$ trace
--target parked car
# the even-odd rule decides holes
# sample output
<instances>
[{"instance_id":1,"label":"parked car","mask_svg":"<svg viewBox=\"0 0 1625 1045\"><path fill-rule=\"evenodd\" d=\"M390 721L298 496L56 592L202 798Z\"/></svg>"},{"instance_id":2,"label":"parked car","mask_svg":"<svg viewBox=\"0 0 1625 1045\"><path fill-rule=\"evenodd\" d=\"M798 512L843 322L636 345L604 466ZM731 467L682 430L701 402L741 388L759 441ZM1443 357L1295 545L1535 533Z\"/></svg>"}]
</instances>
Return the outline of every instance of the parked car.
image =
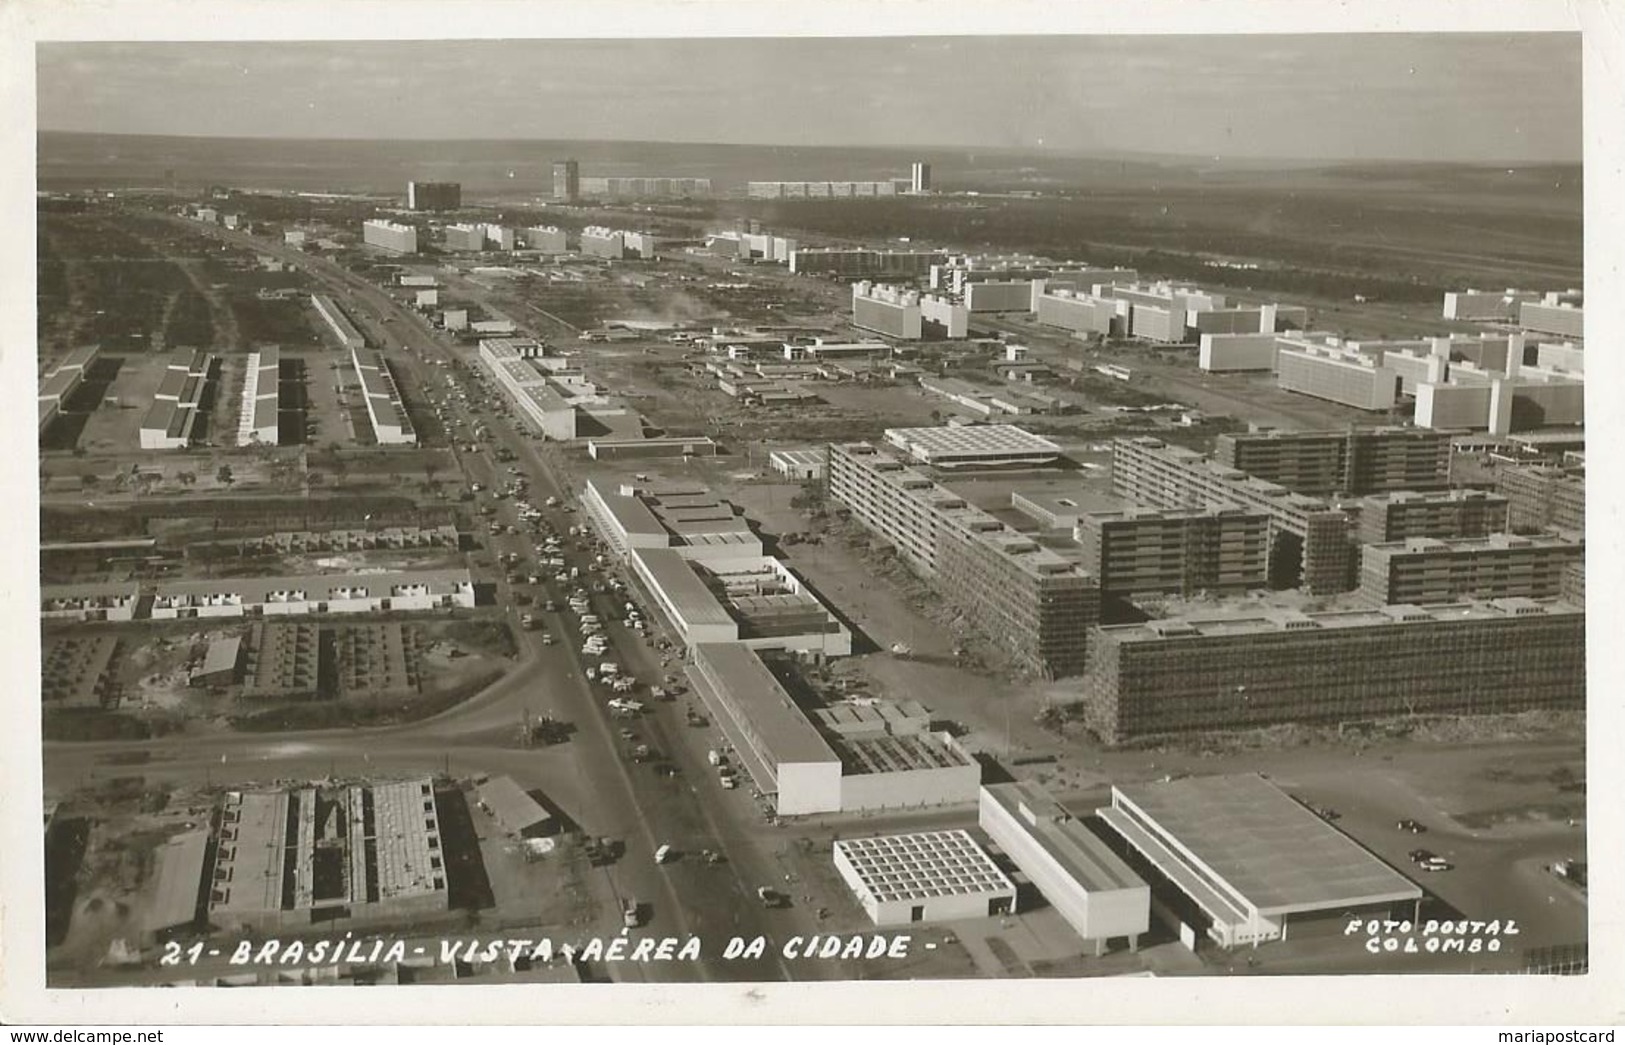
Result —
<instances>
[{"instance_id":1,"label":"parked car","mask_svg":"<svg viewBox=\"0 0 1625 1045\"><path fill-rule=\"evenodd\" d=\"M1414 834L1426 833L1427 827L1416 820L1407 818L1398 821L1396 825L1398 830Z\"/></svg>"}]
</instances>

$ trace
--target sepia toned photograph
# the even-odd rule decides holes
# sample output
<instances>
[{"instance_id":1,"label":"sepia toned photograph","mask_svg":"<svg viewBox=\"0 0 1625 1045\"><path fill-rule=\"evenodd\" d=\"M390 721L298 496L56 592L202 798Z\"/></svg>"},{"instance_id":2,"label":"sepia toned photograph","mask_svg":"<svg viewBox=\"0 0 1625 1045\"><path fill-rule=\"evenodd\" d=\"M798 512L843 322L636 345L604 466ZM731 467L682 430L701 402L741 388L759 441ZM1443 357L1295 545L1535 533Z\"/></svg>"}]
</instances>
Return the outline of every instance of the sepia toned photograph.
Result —
<instances>
[{"instance_id":1,"label":"sepia toned photograph","mask_svg":"<svg viewBox=\"0 0 1625 1045\"><path fill-rule=\"evenodd\" d=\"M320 987L973 983L1106 990L1108 981L1439 976L1501 984L1589 975L1587 671L1584 35L1579 31L1036 33L526 38L326 39L299 39L42 39L33 45L32 354L37 385L37 608L12 641L37 645L38 676L13 685L20 721L38 724L43 867L35 954L47 990L256 987L321 998Z\"/></svg>"}]
</instances>

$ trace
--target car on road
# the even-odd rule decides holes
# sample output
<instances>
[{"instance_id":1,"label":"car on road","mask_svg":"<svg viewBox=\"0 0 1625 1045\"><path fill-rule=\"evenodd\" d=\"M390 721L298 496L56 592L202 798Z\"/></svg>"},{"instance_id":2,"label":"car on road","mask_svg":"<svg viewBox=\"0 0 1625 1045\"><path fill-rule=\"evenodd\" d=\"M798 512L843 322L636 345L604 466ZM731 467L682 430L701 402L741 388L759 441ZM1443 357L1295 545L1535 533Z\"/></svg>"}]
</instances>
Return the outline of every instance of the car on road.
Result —
<instances>
[{"instance_id":1,"label":"car on road","mask_svg":"<svg viewBox=\"0 0 1625 1045\"><path fill-rule=\"evenodd\" d=\"M637 928L641 923L640 905L635 899L629 898L623 901L622 910L623 926L627 928Z\"/></svg>"},{"instance_id":2,"label":"car on road","mask_svg":"<svg viewBox=\"0 0 1625 1045\"><path fill-rule=\"evenodd\" d=\"M1426 826L1415 820L1407 818L1397 821L1396 828L1401 831L1416 834L1425 833L1427 830Z\"/></svg>"},{"instance_id":3,"label":"car on road","mask_svg":"<svg viewBox=\"0 0 1625 1045\"><path fill-rule=\"evenodd\" d=\"M764 907L772 909L785 907L789 906L789 897L775 889L765 886L757 887L756 895Z\"/></svg>"},{"instance_id":4,"label":"car on road","mask_svg":"<svg viewBox=\"0 0 1625 1045\"><path fill-rule=\"evenodd\" d=\"M1447 861L1440 857L1433 857L1426 860L1421 861L1417 864L1423 871L1430 872L1441 872L1448 871L1453 869L1453 865Z\"/></svg>"},{"instance_id":5,"label":"car on road","mask_svg":"<svg viewBox=\"0 0 1625 1045\"><path fill-rule=\"evenodd\" d=\"M677 853L671 844L662 844L654 851L654 862L658 864L662 864L670 862L675 859Z\"/></svg>"},{"instance_id":6,"label":"car on road","mask_svg":"<svg viewBox=\"0 0 1625 1045\"><path fill-rule=\"evenodd\" d=\"M1418 863L1436 858L1435 854L1424 848L1410 850L1408 856L1411 861Z\"/></svg>"}]
</instances>

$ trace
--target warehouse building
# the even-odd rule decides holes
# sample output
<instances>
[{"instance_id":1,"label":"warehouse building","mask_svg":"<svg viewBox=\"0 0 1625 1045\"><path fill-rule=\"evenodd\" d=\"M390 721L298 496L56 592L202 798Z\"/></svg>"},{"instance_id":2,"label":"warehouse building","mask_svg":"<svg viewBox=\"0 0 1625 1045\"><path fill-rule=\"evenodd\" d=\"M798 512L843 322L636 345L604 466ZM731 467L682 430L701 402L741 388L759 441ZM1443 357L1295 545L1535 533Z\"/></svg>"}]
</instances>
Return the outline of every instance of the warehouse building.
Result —
<instances>
[{"instance_id":1,"label":"warehouse building","mask_svg":"<svg viewBox=\"0 0 1625 1045\"><path fill-rule=\"evenodd\" d=\"M150 900L144 905L141 920L141 939L149 945L176 934L189 934L201 928L203 912L205 867L209 857L210 832L206 829L195 829L173 836L157 849L153 877L154 884Z\"/></svg>"},{"instance_id":2,"label":"warehouse building","mask_svg":"<svg viewBox=\"0 0 1625 1045\"><path fill-rule=\"evenodd\" d=\"M1187 946L1196 951L1202 939L1227 948L1287 939L1289 934L1340 935L1354 917L1401 918L1417 924L1423 890L1258 774L1236 774L1113 787L1111 805L1097 812L1152 880L1159 914L1174 925Z\"/></svg>"},{"instance_id":3,"label":"warehouse building","mask_svg":"<svg viewBox=\"0 0 1625 1045\"><path fill-rule=\"evenodd\" d=\"M1508 528L1520 532L1554 529L1581 532L1585 530L1585 484L1583 476L1555 467L1543 465L1501 465L1495 472L1496 490L1508 500Z\"/></svg>"},{"instance_id":4,"label":"warehouse building","mask_svg":"<svg viewBox=\"0 0 1625 1045\"><path fill-rule=\"evenodd\" d=\"M814 363L856 358L885 358L893 355L894 348L884 341L868 340L849 342L831 342L819 337L808 343L783 343L783 358L790 362L810 361Z\"/></svg>"},{"instance_id":5,"label":"warehouse building","mask_svg":"<svg viewBox=\"0 0 1625 1045\"><path fill-rule=\"evenodd\" d=\"M38 394L39 406L39 432L42 436L50 423L60 412L63 403L84 380L86 373L101 353L99 345L90 345L74 349L56 366L48 377L41 383Z\"/></svg>"},{"instance_id":6,"label":"warehouse building","mask_svg":"<svg viewBox=\"0 0 1625 1045\"><path fill-rule=\"evenodd\" d=\"M357 919L408 918L445 912L449 906L445 860L432 781L422 780L319 788L311 786L272 791L230 791L222 803L213 868L208 877L208 920L224 931L296 929L341 917Z\"/></svg>"},{"instance_id":7,"label":"warehouse building","mask_svg":"<svg viewBox=\"0 0 1625 1045\"><path fill-rule=\"evenodd\" d=\"M276 446L279 440L279 422L280 350L275 346L266 346L248 354L245 365L245 375L240 408L237 441L239 446L259 445Z\"/></svg>"},{"instance_id":8,"label":"warehouse building","mask_svg":"<svg viewBox=\"0 0 1625 1045\"><path fill-rule=\"evenodd\" d=\"M468 569L405 572L169 580L155 583L151 619L187 619L211 617L253 617L315 613L401 612L474 607L475 601L474 585Z\"/></svg>"},{"instance_id":9,"label":"warehouse building","mask_svg":"<svg viewBox=\"0 0 1625 1045\"><path fill-rule=\"evenodd\" d=\"M578 396L567 394L558 377L544 371L537 365L544 352L539 343L527 338L487 338L480 341L480 356L520 414L549 439L568 441L579 437L579 405L601 401L591 392Z\"/></svg>"},{"instance_id":10,"label":"warehouse building","mask_svg":"<svg viewBox=\"0 0 1625 1045\"><path fill-rule=\"evenodd\" d=\"M189 448L204 411L203 407L208 396L215 356L201 350L189 353L183 351L170 362L154 396L154 401L142 420L139 432L140 447L150 450Z\"/></svg>"},{"instance_id":11,"label":"warehouse building","mask_svg":"<svg viewBox=\"0 0 1625 1045\"><path fill-rule=\"evenodd\" d=\"M1485 537L1445 539L1422 537L1363 546L1360 595L1377 604L1421 604L1473 599L1509 598L1552 599L1560 597L1566 568L1584 560L1584 546L1581 537L1553 534L1525 536L1496 532Z\"/></svg>"},{"instance_id":12,"label":"warehouse building","mask_svg":"<svg viewBox=\"0 0 1625 1045\"><path fill-rule=\"evenodd\" d=\"M239 674L243 658L242 640L240 635L211 641L207 645L203 663L189 676L189 684L194 687L227 686L234 684Z\"/></svg>"},{"instance_id":13,"label":"warehouse building","mask_svg":"<svg viewBox=\"0 0 1625 1045\"><path fill-rule=\"evenodd\" d=\"M1081 514L1074 536L1082 549L1084 567L1098 579L1103 596L1158 592L1192 595L1201 592L1237 592L1267 586L1270 517L1262 512L1239 509L1161 510L1136 508L1118 512Z\"/></svg>"},{"instance_id":14,"label":"warehouse building","mask_svg":"<svg viewBox=\"0 0 1625 1045\"><path fill-rule=\"evenodd\" d=\"M981 764L947 732L931 732L929 712L915 700L898 703L880 702L872 706L837 705L814 710L810 717L842 763L841 812L854 812L974 804L981 781Z\"/></svg>"},{"instance_id":15,"label":"warehouse building","mask_svg":"<svg viewBox=\"0 0 1625 1045\"><path fill-rule=\"evenodd\" d=\"M418 252L418 231L414 226L397 223L385 220L368 220L363 223L363 240L367 245L379 248L395 254L414 254Z\"/></svg>"},{"instance_id":16,"label":"warehouse building","mask_svg":"<svg viewBox=\"0 0 1625 1045\"><path fill-rule=\"evenodd\" d=\"M1360 508L1359 542L1366 545L1421 537L1444 538L1462 538L1483 537L1509 530L1509 500L1502 495L1480 490L1454 489L1425 492L1399 491L1368 496L1362 499Z\"/></svg>"},{"instance_id":17,"label":"warehouse building","mask_svg":"<svg viewBox=\"0 0 1625 1045\"><path fill-rule=\"evenodd\" d=\"M829 446L828 495L849 509L854 517L891 544L905 563L926 579L987 637L1006 646L1019 664L1031 671L1057 678L1082 671L1087 629L1099 618L1099 587L1078 565L1009 527L870 443Z\"/></svg>"},{"instance_id":18,"label":"warehouse building","mask_svg":"<svg viewBox=\"0 0 1625 1045\"><path fill-rule=\"evenodd\" d=\"M769 459L771 468L775 473L793 481L807 482L823 480L827 469L827 452L823 449L809 449L784 449L771 451Z\"/></svg>"},{"instance_id":19,"label":"warehouse building","mask_svg":"<svg viewBox=\"0 0 1625 1045\"><path fill-rule=\"evenodd\" d=\"M1012 425L965 425L921 428L895 428L885 430L886 441L919 463L938 468L996 468L1018 466L1033 467L1056 463L1062 452L1057 444Z\"/></svg>"},{"instance_id":20,"label":"warehouse building","mask_svg":"<svg viewBox=\"0 0 1625 1045\"><path fill-rule=\"evenodd\" d=\"M407 208L413 211L453 211L461 208L461 184L453 182L431 182L409 181L407 189Z\"/></svg>"},{"instance_id":21,"label":"warehouse building","mask_svg":"<svg viewBox=\"0 0 1625 1045\"><path fill-rule=\"evenodd\" d=\"M495 820L505 833L517 838L534 838L555 833L559 828L555 818L509 776L501 775L487 780L476 788L476 804Z\"/></svg>"},{"instance_id":22,"label":"warehouse building","mask_svg":"<svg viewBox=\"0 0 1625 1045\"><path fill-rule=\"evenodd\" d=\"M965 830L951 830L833 841L833 858L836 869L874 925L881 927L993 917L1015 913L1017 889Z\"/></svg>"},{"instance_id":23,"label":"warehouse building","mask_svg":"<svg viewBox=\"0 0 1625 1045\"><path fill-rule=\"evenodd\" d=\"M1438 489L1449 485L1451 434L1427 429L1398 427L1350 428L1342 430L1320 431L1265 430L1218 435L1213 456L1221 464L1303 495L1360 494Z\"/></svg>"},{"instance_id":24,"label":"warehouse building","mask_svg":"<svg viewBox=\"0 0 1625 1045\"><path fill-rule=\"evenodd\" d=\"M417 445L417 436L390 368L382 352L352 347L351 358L357 374L374 438L379 445Z\"/></svg>"},{"instance_id":25,"label":"warehouse building","mask_svg":"<svg viewBox=\"0 0 1625 1045\"><path fill-rule=\"evenodd\" d=\"M1169 445L1150 437L1113 440L1112 493L1131 504L1169 510L1237 507L1262 512L1270 516L1270 572L1272 585L1302 586L1311 594L1333 594L1350 590L1355 584L1359 501L1334 501L1294 493L1277 484L1265 482L1211 460L1188 448Z\"/></svg>"},{"instance_id":26,"label":"warehouse building","mask_svg":"<svg viewBox=\"0 0 1625 1045\"><path fill-rule=\"evenodd\" d=\"M1006 855L1099 957L1104 954L1112 940L1126 938L1130 950L1137 950L1139 937L1150 930L1151 888L1105 842L1038 785L1028 782L1013 782L980 787L978 825L996 847Z\"/></svg>"},{"instance_id":27,"label":"warehouse building","mask_svg":"<svg viewBox=\"0 0 1625 1045\"><path fill-rule=\"evenodd\" d=\"M1584 706L1584 610L1566 603L1514 599L1421 606L1389 605L1363 610L1309 613L1247 609L1201 617L1099 627L1092 632L1083 695L1085 725L1110 744L1156 735L1255 728L1286 723L1358 722L1386 716L1425 714L1490 714Z\"/></svg>"},{"instance_id":28,"label":"warehouse building","mask_svg":"<svg viewBox=\"0 0 1625 1045\"><path fill-rule=\"evenodd\" d=\"M365 339L350 321L343 311L331 297L314 293L311 297L311 302L329 332L337 341L341 348L352 350L365 347Z\"/></svg>"}]
</instances>

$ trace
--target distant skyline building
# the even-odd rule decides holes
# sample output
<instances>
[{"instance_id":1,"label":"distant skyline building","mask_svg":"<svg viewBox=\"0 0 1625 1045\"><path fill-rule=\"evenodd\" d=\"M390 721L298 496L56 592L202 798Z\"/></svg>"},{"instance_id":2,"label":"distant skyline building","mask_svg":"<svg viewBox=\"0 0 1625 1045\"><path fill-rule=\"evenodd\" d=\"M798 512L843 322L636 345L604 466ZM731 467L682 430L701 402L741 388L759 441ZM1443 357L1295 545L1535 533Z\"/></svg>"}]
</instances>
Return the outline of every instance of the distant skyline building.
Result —
<instances>
[{"instance_id":1,"label":"distant skyline building","mask_svg":"<svg viewBox=\"0 0 1625 1045\"><path fill-rule=\"evenodd\" d=\"M579 179L579 193L586 196L619 199L704 197L712 195L712 181L708 178L684 177L589 177Z\"/></svg>"},{"instance_id":2,"label":"distant skyline building","mask_svg":"<svg viewBox=\"0 0 1625 1045\"><path fill-rule=\"evenodd\" d=\"M911 165L911 192L916 193L926 193L932 191L932 169L929 163L917 161Z\"/></svg>"},{"instance_id":3,"label":"distant skyline building","mask_svg":"<svg viewBox=\"0 0 1625 1045\"><path fill-rule=\"evenodd\" d=\"M384 220L370 220L363 223L363 239L366 244L396 253L407 254L418 253L417 229L413 226L396 223Z\"/></svg>"},{"instance_id":4,"label":"distant skyline building","mask_svg":"<svg viewBox=\"0 0 1625 1045\"><path fill-rule=\"evenodd\" d=\"M461 184L454 182L430 182L408 181L407 196L408 209L414 211L448 211L460 209L461 204Z\"/></svg>"},{"instance_id":5,"label":"distant skyline building","mask_svg":"<svg viewBox=\"0 0 1625 1045\"><path fill-rule=\"evenodd\" d=\"M574 203L580 196L580 186L579 163L573 159L555 162L552 166L553 186L553 198Z\"/></svg>"}]
</instances>

